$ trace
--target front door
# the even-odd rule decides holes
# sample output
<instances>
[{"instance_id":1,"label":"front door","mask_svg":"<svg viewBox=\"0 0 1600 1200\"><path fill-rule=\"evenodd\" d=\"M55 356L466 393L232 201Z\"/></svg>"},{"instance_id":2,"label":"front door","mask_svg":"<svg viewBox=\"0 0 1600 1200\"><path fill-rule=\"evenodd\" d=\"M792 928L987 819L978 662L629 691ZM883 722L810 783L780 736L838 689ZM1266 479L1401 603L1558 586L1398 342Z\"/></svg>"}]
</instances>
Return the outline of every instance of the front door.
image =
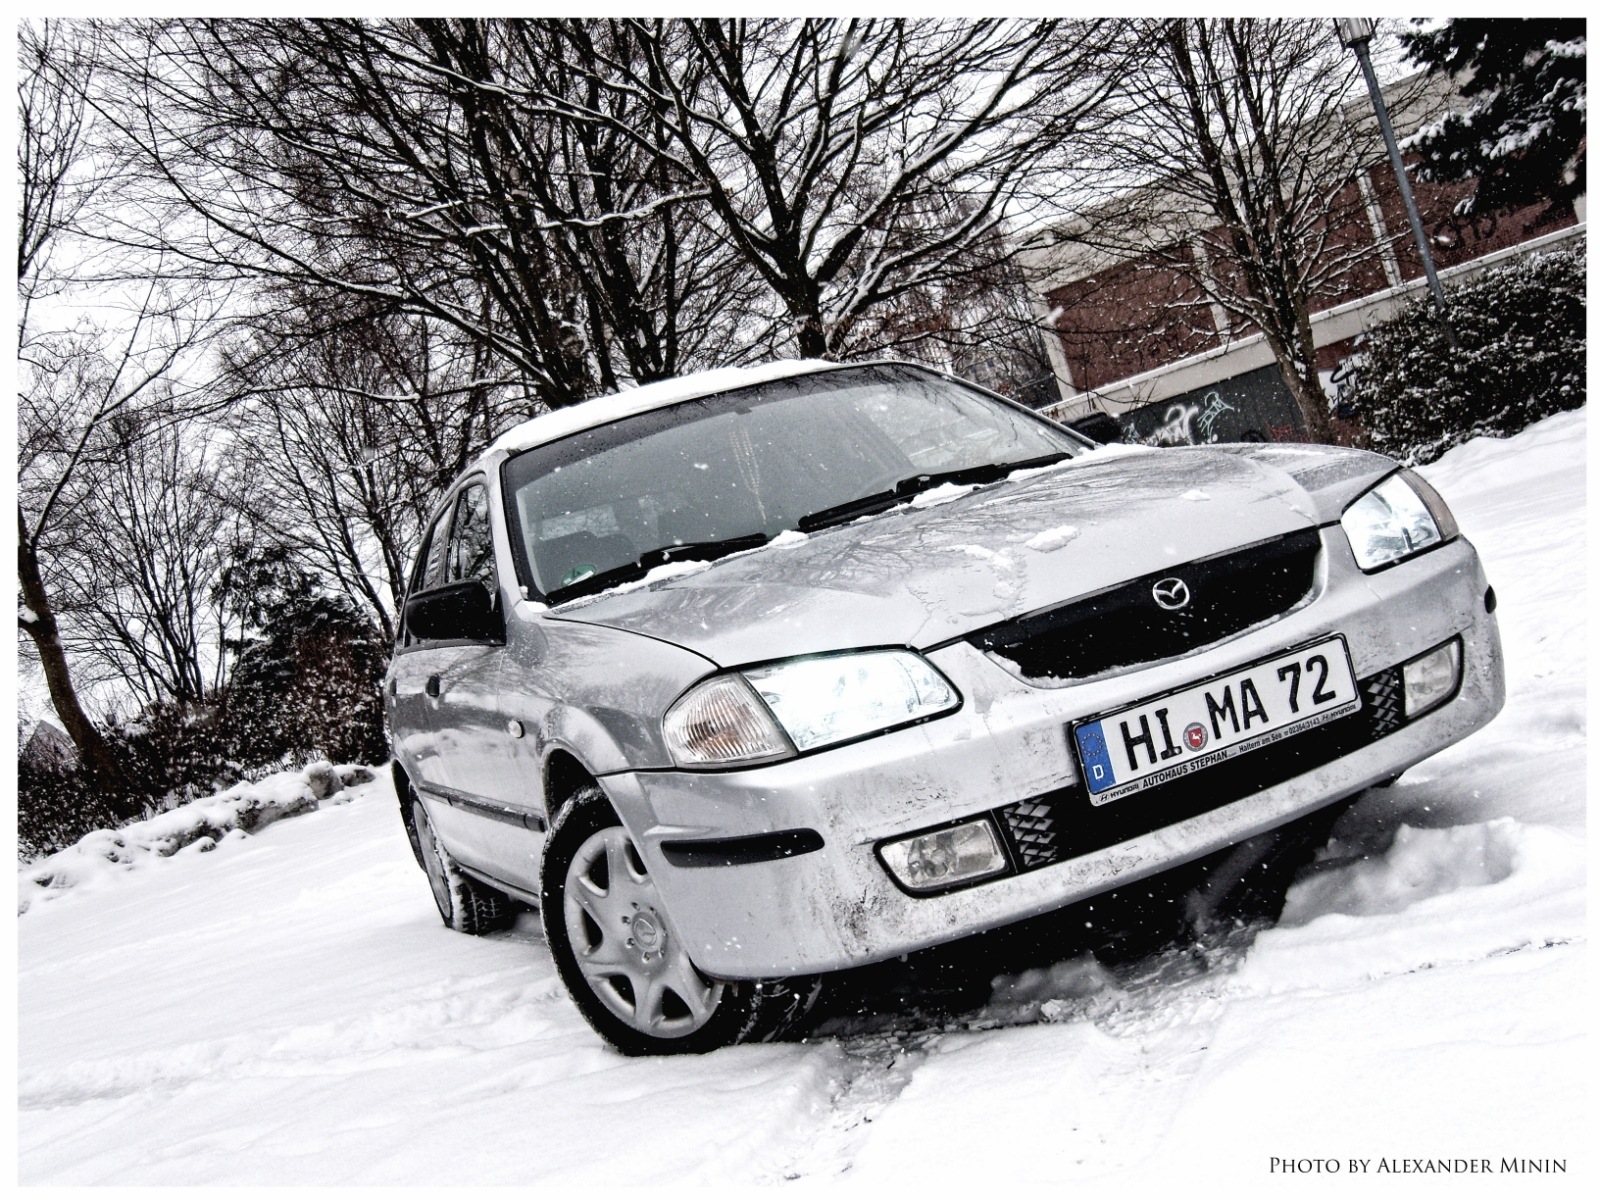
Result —
<instances>
[{"instance_id":1,"label":"front door","mask_svg":"<svg viewBox=\"0 0 1600 1200\"><path fill-rule=\"evenodd\" d=\"M499 710L500 674L507 664L503 638L495 642L455 644L437 680L437 745L443 761L443 780L453 811L446 819L457 836L446 841L459 845L459 856L467 864L513 883L536 878L536 864L542 838L529 819L537 815L513 761L512 735ZM478 581L490 594L500 614L506 613L506 600L500 584L492 542L488 491L484 479L469 480L456 495L443 567L443 586Z\"/></svg>"}]
</instances>

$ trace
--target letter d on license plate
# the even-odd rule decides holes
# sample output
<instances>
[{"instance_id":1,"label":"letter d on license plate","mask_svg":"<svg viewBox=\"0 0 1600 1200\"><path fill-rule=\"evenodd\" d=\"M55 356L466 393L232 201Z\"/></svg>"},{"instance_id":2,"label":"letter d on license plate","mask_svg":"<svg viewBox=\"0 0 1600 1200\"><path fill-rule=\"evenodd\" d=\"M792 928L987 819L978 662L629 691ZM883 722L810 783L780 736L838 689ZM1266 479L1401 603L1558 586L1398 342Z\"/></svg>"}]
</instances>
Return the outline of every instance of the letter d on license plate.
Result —
<instances>
[{"instance_id":1,"label":"letter d on license plate","mask_svg":"<svg viewBox=\"0 0 1600 1200\"><path fill-rule=\"evenodd\" d=\"M1072 726L1072 734L1092 804L1099 805L1221 762L1359 710L1361 703L1343 637L1336 636L1192 686Z\"/></svg>"}]
</instances>

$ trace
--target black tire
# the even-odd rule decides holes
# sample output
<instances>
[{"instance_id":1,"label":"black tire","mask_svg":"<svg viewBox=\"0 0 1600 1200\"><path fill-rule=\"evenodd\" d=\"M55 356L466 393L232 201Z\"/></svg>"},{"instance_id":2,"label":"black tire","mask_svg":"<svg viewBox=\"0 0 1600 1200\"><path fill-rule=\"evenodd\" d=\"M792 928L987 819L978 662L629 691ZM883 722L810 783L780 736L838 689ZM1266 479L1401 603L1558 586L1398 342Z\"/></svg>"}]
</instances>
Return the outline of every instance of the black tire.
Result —
<instances>
[{"instance_id":1,"label":"black tire","mask_svg":"<svg viewBox=\"0 0 1600 1200\"><path fill-rule=\"evenodd\" d=\"M589 784L572 797L557 816L545 844L541 864L541 917L547 943L560 976L581 1014L603 1039L627 1056L700 1053L741 1042L772 1040L808 1011L821 985L815 980L720 981L705 977L690 961L638 853L601 788ZM586 888L587 901L569 900L569 886ZM649 941L627 937L630 931L648 930ZM623 873L613 882L612 869Z\"/></svg>"},{"instance_id":2,"label":"black tire","mask_svg":"<svg viewBox=\"0 0 1600 1200\"><path fill-rule=\"evenodd\" d=\"M416 796L404 771L398 761L391 760L391 769L394 791L403 824L418 867L426 870L413 814L413 806Z\"/></svg>"},{"instance_id":3,"label":"black tire","mask_svg":"<svg viewBox=\"0 0 1600 1200\"><path fill-rule=\"evenodd\" d=\"M463 874L436 834L423 804L413 794L412 805L413 824L423 868L428 877L432 894L444 924L459 932L479 936L508 928L514 921L517 909L516 902L503 893Z\"/></svg>"},{"instance_id":4,"label":"black tire","mask_svg":"<svg viewBox=\"0 0 1600 1200\"><path fill-rule=\"evenodd\" d=\"M1287 892L1301 870L1313 861L1318 850L1328 843L1334 826L1358 797L1351 797L1318 809L1274 830L1241 843L1218 855L1203 884L1188 896L1187 910L1192 929L1199 935L1232 926L1275 923L1282 913Z\"/></svg>"}]
</instances>

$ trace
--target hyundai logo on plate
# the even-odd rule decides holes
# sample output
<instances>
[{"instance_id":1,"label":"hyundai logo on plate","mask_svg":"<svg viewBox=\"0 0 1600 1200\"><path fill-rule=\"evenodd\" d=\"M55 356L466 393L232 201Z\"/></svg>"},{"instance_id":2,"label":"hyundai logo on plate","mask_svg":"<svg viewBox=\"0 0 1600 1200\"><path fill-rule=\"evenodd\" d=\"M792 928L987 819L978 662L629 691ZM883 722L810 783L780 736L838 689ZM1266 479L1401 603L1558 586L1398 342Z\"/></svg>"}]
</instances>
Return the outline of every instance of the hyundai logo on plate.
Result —
<instances>
[{"instance_id":1,"label":"hyundai logo on plate","mask_svg":"<svg viewBox=\"0 0 1600 1200\"><path fill-rule=\"evenodd\" d=\"M1176 611L1187 606L1191 598L1188 586L1181 578L1169 577L1156 582L1151 591L1156 603L1164 609Z\"/></svg>"}]
</instances>

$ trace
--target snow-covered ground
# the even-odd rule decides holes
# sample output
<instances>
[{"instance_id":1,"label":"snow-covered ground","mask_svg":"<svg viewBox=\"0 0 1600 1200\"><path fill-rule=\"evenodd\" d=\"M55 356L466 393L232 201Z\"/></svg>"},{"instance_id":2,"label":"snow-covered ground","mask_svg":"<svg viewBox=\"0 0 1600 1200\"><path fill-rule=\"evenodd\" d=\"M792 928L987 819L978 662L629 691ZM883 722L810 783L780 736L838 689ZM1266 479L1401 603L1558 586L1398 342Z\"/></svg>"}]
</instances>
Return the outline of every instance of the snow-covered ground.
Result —
<instances>
[{"instance_id":1,"label":"snow-covered ground","mask_svg":"<svg viewBox=\"0 0 1600 1200\"><path fill-rule=\"evenodd\" d=\"M441 927L383 779L351 789L352 801L121 870L95 872L19 917L19 1158L22 1183L566 1183L591 1185L813 1181L908 1191L1095 1179L1135 1196L1160 1184L1265 1193L1315 1184L1279 1178L1282 1160L1365 1160L1368 1175L1407 1176L1406 1186L1474 1186L1424 1171L1438 1160L1563 1160L1566 1170L1523 1185L1489 1181L1500 1194L1565 1194L1591 1174L1585 1129L1585 414L1559 415L1507 442L1472 442L1427 470L1482 553L1499 598L1510 690L1506 710L1489 728L1361 800L1340 822L1319 866L1301 876L1275 929L1107 968L1083 957L997 979L988 1005L957 1022L836 1023L804 1043L738 1047L698 1058L626 1060L603 1047L564 997L533 917L502 936L472 940Z\"/></svg>"}]
</instances>

